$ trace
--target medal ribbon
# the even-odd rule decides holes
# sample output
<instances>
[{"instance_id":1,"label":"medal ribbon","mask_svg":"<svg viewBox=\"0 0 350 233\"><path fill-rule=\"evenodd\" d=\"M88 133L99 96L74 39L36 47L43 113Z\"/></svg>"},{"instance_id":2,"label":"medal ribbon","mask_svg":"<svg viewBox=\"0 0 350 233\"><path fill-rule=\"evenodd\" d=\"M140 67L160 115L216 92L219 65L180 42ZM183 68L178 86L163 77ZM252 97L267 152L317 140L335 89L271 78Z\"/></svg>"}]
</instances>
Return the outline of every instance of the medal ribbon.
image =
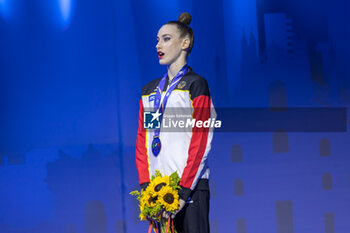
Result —
<instances>
[{"instance_id":1,"label":"medal ribbon","mask_svg":"<svg viewBox=\"0 0 350 233\"><path fill-rule=\"evenodd\" d=\"M156 221L149 221L149 226L148 233L151 233L153 227L154 232L156 233L160 233L160 231L158 231L158 225Z\"/></svg>"},{"instance_id":2,"label":"medal ribbon","mask_svg":"<svg viewBox=\"0 0 350 233\"><path fill-rule=\"evenodd\" d=\"M188 66L186 63L181 69L173 79L169 87L166 92L162 102L160 105L162 91L166 80L167 74L167 72L161 80L157 88L157 89L154 102L154 111L159 111L159 113L163 114L164 110L165 110L168 99L172 91L175 89L176 85L183 76L188 73ZM158 138L160 131L160 129L156 129L154 132L154 136ZM162 121L162 115L160 115L160 124Z\"/></svg>"},{"instance_id":3,"label":"medal ribbon","mask_svg":"<svg viewBox=\"0 0 350 233\"><path fill-rule=\"evenodd\" d=\"M168 231L170 224L170 219L171 219L172 225L172 233L174 233L174 221L173 218L172 220L170 216L168 219L168 221L166 227L166 232L164 233L168 233Z\"/></svg>"}]
</instances>

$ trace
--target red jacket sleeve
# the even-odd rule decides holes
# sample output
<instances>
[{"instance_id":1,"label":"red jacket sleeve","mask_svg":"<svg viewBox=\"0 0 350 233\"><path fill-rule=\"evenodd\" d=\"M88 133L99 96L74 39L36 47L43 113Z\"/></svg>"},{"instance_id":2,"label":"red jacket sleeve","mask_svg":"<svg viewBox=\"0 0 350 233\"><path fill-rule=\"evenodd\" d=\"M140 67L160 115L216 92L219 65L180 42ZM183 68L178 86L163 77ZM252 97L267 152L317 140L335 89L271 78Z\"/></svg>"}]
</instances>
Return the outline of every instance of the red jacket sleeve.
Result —
<instances>
[{"instance_id":1,"label":"red jacket sleeve","mask_svg":"<svg viewBox=\"0 0 350 233\"><path fill-rule=\"evenodd\" d=\"M197 183L201 172L205 168L204 164L206 163L207 155L206 151L207 149L209 128L198 128L195 126L192 130L192 135L188 152L188 157L186 167L185 167L181 178L180 185L182 188L179 193L180 197L186 200L190 193ZM193 116L196 120L200 120L204 122L210 118L210 114L211 100L209 92L209 88L207 83L205 79L202 79L197 81L197 82L194 86L190 91L193 99L192 106L193 104Z\"/></svg>"},{"instance_id":2,"label":"red jacket sleeve","mask_svg":"<svg viewBox=\"0 0 350 233\"><path fill-rule=\"evenodd\" d=\"M139 180L139 184L142 186L146 183L150 182L149 164L148 157L148 153L146 143L146 129L143 128L143 115L144 109L142 99L140 99L139 106L138 128L137 134L136 147L136 163L138 174Z\"/></svg>"}]
</instances>

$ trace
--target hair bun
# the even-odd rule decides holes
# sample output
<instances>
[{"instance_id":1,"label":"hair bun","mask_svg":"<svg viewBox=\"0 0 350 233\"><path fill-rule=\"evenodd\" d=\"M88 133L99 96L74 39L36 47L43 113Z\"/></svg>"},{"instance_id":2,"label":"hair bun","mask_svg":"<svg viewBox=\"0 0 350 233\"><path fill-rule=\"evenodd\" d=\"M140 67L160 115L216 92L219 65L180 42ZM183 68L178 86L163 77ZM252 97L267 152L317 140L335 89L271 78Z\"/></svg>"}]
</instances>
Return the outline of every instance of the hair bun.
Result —
<instances>
[{"instance_id":1,"label":"hair bun","mask_svg":"<svg viewBox=\"0 0 350 233\"><path fill-rule=\"evenodd\" d=\"M191 15L189 13L185 12L184 12L178 17L178 21L187 25L190 25L191 21Z\"/></svg>"}]
</instances>

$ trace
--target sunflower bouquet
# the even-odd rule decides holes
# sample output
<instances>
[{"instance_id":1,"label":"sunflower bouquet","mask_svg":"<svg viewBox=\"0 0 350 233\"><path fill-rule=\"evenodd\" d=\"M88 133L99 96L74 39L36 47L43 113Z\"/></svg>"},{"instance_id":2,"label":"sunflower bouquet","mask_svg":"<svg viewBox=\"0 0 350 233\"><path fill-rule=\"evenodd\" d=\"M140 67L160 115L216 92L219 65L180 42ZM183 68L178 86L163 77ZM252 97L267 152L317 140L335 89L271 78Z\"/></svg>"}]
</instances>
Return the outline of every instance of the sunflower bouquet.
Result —
<instances>
[{"instance_id":1,"label":"sunflower bouquet","mask_svg":"<svg viewBox=\"0 0 350 233\"><path fill-rule=\"evenodd\" d=\"M179 183L180 179L176 171L169 176L166 175L162 176L160 172L156 169L155 175L152 176L150 183L146 189L142 189L141 192L138 191L134 191L129 194L136 196L139 201L140 213L139 217L141 221L146 220L150 220L150 230L153 226L154 231L167 232L170 224L170 217L167 224L167 220L161 217L164 210L169 213L175 213L179 206L179 200L178 189L180 189ZM176 232L172 223L171 227L172 232Z\"/></svg>"}]
</instances>

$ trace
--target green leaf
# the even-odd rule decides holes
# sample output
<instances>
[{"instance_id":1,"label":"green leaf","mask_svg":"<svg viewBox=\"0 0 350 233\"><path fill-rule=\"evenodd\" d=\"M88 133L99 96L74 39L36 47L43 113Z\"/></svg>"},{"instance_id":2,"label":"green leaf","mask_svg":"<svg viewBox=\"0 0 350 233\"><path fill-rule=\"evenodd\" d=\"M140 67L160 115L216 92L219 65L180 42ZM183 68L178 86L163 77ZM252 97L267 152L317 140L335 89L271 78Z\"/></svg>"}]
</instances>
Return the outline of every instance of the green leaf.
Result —
<instances>
[{"instance_id":1,"label":"green leaf","mask_svg":"<svg viewBox=\"0 0 350 233\"><path fill-rule=\"evenodd\" d=\"M141 195L139 191L136 190L131 192L128 194L135 196L140 196Z\"/></svg>"},{"instance_id":2,"label":"green leaf","mask_svg":"<svg viewBox=\"0 0 350 233\"><path fill-rule=\"evenodd\" d=\"M159 170L156 170L155 173L156 177L162 177L162 176Z\"/></svg>"}]
</instances>

